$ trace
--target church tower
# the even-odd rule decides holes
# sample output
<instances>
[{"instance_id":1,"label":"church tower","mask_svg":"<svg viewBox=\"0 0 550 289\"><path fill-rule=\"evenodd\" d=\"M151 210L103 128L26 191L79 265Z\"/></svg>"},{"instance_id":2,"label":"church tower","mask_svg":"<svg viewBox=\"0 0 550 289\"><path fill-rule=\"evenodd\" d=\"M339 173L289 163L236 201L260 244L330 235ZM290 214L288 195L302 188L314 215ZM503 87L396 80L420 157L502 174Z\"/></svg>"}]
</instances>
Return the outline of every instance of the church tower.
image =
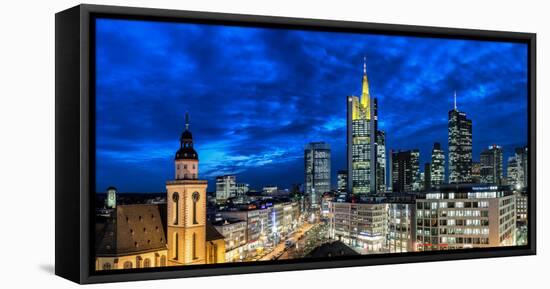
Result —
<instances>
[{"instance_id":1,"label":"church tower","mask_svg":"<svg viewBox=\"0 0 550 289\"><path fill-rule=\"evenodd\" d=\"M191 132L189 130L189 118L187 113L186 115L185 131L182 134L180 140L180 147L175 156L175 180L166 182L167 198L167 227L168 255L169 265L178 265L205 264L206 238L206 196L207 180L198 180L198 155L193 146L193 140Z\"/></svg>"}]
</instances>

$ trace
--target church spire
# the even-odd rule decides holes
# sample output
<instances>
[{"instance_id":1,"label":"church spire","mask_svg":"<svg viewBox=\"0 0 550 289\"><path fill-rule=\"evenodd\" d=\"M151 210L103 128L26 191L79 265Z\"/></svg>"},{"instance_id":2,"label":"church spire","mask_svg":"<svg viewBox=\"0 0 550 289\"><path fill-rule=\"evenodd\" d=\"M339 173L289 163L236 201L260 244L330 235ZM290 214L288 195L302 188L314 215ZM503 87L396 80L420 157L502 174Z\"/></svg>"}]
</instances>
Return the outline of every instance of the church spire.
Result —
<instances>
[{"instance_id":1,"label":"church spire","mask_svg":"<svg viewBox=\"0 0 550 289\"><path fill-rule=\"evenodd\" d=\"M198 159L198 156L196 152L193 148L193 138L192 134L189 130L189 115L186 111L185 120L185 129L181 135L180 140L180 149L177 151L176 156L176 160L181 159Z\"/></svg>"},{"instance_id":2,"label":"church spire","mask_svg":"<svg viewBox=\"0 0 550 289\"><path fill-rule=\"evenodd\" d=\"M189 129L189 116L188 112L186 112L185 117L185 130L188 131Z\"/></svg>"}]
</instances>

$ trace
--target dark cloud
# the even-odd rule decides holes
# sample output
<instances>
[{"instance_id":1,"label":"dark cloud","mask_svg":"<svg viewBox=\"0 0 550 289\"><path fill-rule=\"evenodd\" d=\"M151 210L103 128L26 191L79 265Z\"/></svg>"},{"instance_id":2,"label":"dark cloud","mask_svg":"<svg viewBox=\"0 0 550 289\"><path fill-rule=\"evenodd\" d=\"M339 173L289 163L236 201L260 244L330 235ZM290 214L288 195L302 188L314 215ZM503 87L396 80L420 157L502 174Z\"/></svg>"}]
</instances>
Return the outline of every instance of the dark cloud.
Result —
<instances>
[{"instance_id":1,"label":"dark cloud","mask_svg":"<svg viewBox=\"0 0 550 289\"><path fill-rule=\"evenodd\" d=\"M215 174L236 173L239 181L248 183L257 188L267 184L274 184L285 187L303 182L303 147L309 141L327 141L332 147L333 175L345 165L345 132L346 96L360 94L363 56L367 57L371 94L378 98L380 127L387 132L387 150L420 148L422 162L428 161L433 142L441 142L446 149L448 112L452 105L453 92L457 91L459 109L466 112L474 124L474 158L478 160L480 151L492 143L503 144L507 157L515 147L527 142L527 70L527 51L525 45L506 43L286 30L102 19L97 24L97 186L99 190L113 184L124 191L162 191L166 180L173 177L172 161L184 123L184 112L190 111L192 130L201 161L201 176L209 180L211 190Z\"/></svg>"}]
</instances>

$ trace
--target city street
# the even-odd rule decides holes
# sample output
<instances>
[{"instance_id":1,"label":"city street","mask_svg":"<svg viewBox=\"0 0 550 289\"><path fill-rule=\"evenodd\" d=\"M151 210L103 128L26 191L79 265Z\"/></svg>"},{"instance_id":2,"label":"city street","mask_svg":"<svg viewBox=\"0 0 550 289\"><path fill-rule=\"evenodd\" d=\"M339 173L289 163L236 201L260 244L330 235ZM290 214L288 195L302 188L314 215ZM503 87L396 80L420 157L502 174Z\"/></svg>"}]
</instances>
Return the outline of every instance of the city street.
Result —
<instances>
[{"instance_id":1,"label":"city street","mask_svg":"<svg viewBox=\"0 0 550 289\"><path fill-rule=\"evenodd\" d=\"M263 261L275 259L279 259L285 252L286 247L285 242L285 240L282 240L272 251L265 255L255 260ZM296 233L291 237L296 240L300 240L304 234L310 230L318 224L311 224L306 222L306 223L296 230Z\"/></svg>"}]
</instances>

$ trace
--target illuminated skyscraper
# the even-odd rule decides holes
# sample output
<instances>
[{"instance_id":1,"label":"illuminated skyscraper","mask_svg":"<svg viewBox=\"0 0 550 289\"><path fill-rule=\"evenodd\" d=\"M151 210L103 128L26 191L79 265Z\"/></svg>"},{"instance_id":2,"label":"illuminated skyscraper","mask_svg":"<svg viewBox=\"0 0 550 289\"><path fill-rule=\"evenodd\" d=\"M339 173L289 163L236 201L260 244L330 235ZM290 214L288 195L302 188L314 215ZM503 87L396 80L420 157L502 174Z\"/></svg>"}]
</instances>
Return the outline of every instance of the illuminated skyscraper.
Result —
<instances>
[{"instance_id":1,"label":"illuminated skyscraper","mask_svg":"<svg viewBox=\"0 0 550 289\"><path fill-rule=\"evenodd\" d=\"M430 171L430 187L434 187L434 186L443 184L445 181L445 157L444 152L441 147L440 143L436 142L433 146L431 158Z\"/></svg>"},{"instance_id":2,"label":"illuminated skyscraper","mask_svg":"<svg viewBox=\"0 0 550 289\"><path fill-rule=\"evenodd\" d=\"M466 113L458 111L456 103L456 93L455 91L454 100L454 108L449 111L448 131L449 153L449 183L470 183L472 180L471 176L472 168L472 121L466 117Z\"/></svg>"},{"instance_id":3,"label":"illuminated skyscraper","mask_svg":"<svg viewBox=\"0 0 550 289\"><path fill-rule=\"evenodd\" d=\"M419 191L422 186L422 181L419 168L419 151L415 149L415 150L392 152L392 191L396 193L399 192L406 192Z\"/></svg>"},{"instance_id":4,"label":"illuminated skyscraper","mask_svg":"<svg viewBox=\"0 0 550 289\"><path fill-rule=\"evenodd\" d=\"M502 184L503 178L503 151L501 147L496 145L492 145L487 149L482 152L480 156L481 174L481 183Z\"/></svg>"},{"instance_id":5,"label":"illuminated skyscraper","mask_svg":"<svg viewBox=\"0 0 550 289\"><path fill-rule=\"evenodd\" d=\"M518 181L521 179L520 173L520 169L516 158L515 155L509 157L507 163L507 178L508 184L512 186L514 188L522 188L522 184Z\"/></svg>"},{"instance_id":6,"label":"illuminated skyscraper","mask_svg":"<svg viewBox=\"0 0 550 289\"><path fill-rule=\"evenodd\" d=\"M376 164L376 180L377 192L386 192L386 162L385 139L385 135L384 131L377 130L376 139L376 147L377 151Z\"/></svg>"},{"instance_id":7,"label":"illuminated skyscraper","mask_svg":"<svg viewBox=\"0 0 550 289\"><path fill-rule=\"evenodd\" d=\"M508 168L507 170L508 184L513 185L517 189L525 188L528 184L528 147L515 148L515 154L508 159Z\"/></svg>"},{"instance_id":8,"label":"illuminated skyscraper","mask_svg":"<svg viewBox=\"0 0 550 289\"><path fill-rule=\"evenodd\" d=\"M356 96L349 96L347 99L347 146L348 178L348 191L354 194L366 194L375 193L377 189L376 182L376 157L377 153L376 146L377 118L377 100L370 97L369 86L366 70L366 61L364 58L362 85L362 93L360 98Z\"/></svg>"},{"instance_id":9,"label":"illuminated skyscraper","mask_svg":"<svg viewBox=\"0 0 550 289\"><path fill-rule=\"evenodd\" d=\"M347 192L348 184L348 174L347 170L339 170L337 173L337 186L338 192L342 193L346 193Z\"/></svg>"},{"instance_id":10,"label":"illuminated skyscraper","mask_svg":"<svg viewBox=\"0 0 550 289\"><path fill-rule=\"evenodd\" d=\"M325 192L329 192L331 189L331 158L330 145L323 142L312 142L305 147L304 154L305 176L305 193L309 196L311 209L315 209L319 208L321 197Z\"/></svg>"}]
</instances>

